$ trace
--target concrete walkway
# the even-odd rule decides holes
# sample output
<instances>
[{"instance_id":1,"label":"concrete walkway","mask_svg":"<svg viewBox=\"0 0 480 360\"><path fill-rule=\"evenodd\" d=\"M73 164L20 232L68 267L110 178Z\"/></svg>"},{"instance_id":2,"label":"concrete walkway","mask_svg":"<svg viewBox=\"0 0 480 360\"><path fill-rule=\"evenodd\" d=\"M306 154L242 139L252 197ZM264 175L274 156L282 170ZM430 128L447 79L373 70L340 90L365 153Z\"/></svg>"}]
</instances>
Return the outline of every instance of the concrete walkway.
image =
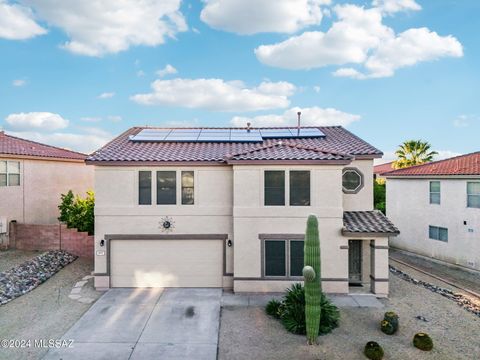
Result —
<instances>
[{"instance_id":1,"label":"concrete walkway","mask_svg":"<svg viewBox=\"0 0 480 360\"><path fill-rule=\"evenodd\" d=\"M222 306L227 307L240 307L257 306L264 307L270 300L274 298L278 300L281 300L284 294L282 293L260 294L234 294L230 292L224 292L222 299ZM339 295L332 295L328 294L327 296L335 306L340 307L358 307L379 308L383 308L384 304L380 301L372 294L361 294Z\"/></svg>"},{"instance_id":2,"label":"concrete walkway","mask_svg":"<svg viewBox=\"0 0 480 360\"><path fill-rule=\"evenodd\" d=\"M74 339L73 348L51 349L44 358L48 360L67 359L71 360L84 359L94 360L105 359L127 360L144 359L196 359L205 360L216 359L217 351L220 310L222 289L157 289L112 289L102 296L61 339Z\"/></svg>"}]
</instances>

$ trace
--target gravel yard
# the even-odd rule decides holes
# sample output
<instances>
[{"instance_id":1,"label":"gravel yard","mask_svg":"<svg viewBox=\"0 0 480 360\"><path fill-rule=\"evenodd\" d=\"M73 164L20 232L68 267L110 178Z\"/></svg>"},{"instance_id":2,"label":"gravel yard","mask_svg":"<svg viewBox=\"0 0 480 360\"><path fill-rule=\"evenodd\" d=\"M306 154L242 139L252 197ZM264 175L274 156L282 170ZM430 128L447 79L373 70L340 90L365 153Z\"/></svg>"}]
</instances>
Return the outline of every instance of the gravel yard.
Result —
<instances>
[{"instance_id":1,"label":"gravel yard","mask_svg":"<svg viewBox=\"0 0 480 360\"><path fill-rule=\"evenodd\" d=\"M28 260L29 260L38 255L42 252L28 251L6 250L8 251L0 251L0 272L3 272L9 270L14 267L19 265Z\"/></svg>"},{"instance_id":2,"label":"gravel yard","mask_svg":"<svg viewBox=\"0 0 480 360\"><path fill-rule=\"evenodd\" d=\"M91 305L82 303L68 298L71 290L77 281L81 280L83 276L90 274L93 269L93 261L79 258L61 270L43 284L22 296L0 307L0 339L32 340L37 339L59 339L81 316ZM37 348L32 347L22 349L1 349L0 354L0 359L39 359L45 354L47 349ZM27 260L41 253L28 253L17 251L8 251L0 255L0 267L8 269L23 262L17 259ZM90 297L98 298L102 293L93 291L91 279L86 290ZM13 264L7 266L4 264Z\"/></svg>"},{"instance_id":3,"label":"gravel yard","mask_svg":"<svg viewBox=\"0 0 480 360\"><path fill-rule=\"evenodd\" d=\"M391 293L389 300L383 300L385 309L367 308L341 308L341 325L330 334L319 338L320 346L307 346L304 337L288 333L279 322L265 315L263 307L228 307L222 309L222 315L219 346L219 360L266 359L313 359L317 360L342 359L366 359L362 353L365 343L372 340L381 344L385 352L385 359L446 359L478 359L480 352L480 318L462 309L452 301L430 291L407 282L390 274ZM400 318L400 327L398 333L392 336L384 335L379 328L379 322L383 317L384 311L392 310L398 313ZM429 353L423 352L413 347L411 343L414 334L421 331L427 332L434 339L434 349ZM416 319L418 315L425 317L428 322Z\"/></svg>"}]
</instances>

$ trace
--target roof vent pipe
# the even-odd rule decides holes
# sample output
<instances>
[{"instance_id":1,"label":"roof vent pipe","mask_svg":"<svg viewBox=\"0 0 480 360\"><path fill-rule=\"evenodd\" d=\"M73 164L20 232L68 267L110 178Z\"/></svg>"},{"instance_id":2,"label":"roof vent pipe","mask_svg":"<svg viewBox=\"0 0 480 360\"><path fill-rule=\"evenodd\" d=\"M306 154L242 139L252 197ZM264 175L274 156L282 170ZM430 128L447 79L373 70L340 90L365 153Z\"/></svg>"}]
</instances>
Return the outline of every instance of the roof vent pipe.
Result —
<instances>
[{"instance_id":1,"label":"roof vent pipe","mask_svg":"<svg viewBox=\"0 0 480 360\"><path fill-rule=\"evenodd\" d=\"M247 122L247 132L250 132L251 128L251 123L249 122Z\"/></svg>"},{"instance_id":2,"label":"roof vent pipe","mask_svg":"<svg viewBox=\"0 0 480 360\"><path fill-rule=\"evenodd\" d=\"M298 116L297 129L298 136L300 134L301 120L301 113L299 110L297 113Z\"/></svg>"}]
</instances>

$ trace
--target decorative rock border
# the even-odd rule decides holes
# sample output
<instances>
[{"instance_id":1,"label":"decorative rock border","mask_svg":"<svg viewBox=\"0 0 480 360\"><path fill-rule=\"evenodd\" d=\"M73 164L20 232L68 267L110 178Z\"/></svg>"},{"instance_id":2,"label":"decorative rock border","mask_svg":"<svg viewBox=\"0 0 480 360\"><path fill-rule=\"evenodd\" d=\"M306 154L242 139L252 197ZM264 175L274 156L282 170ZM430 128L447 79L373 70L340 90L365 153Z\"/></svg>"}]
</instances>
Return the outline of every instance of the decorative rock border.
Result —
<instances>
[{"instance_id":1,"label":"decorative rock border","mask_svg":"<svg viewBox=\"0 0 480 360\"><path fill-rule=\"evenodd\" d=\"M87 304L91 303L95 301L96 300L92 298L84 295L82 295L82 290L84 286L89 282L87 281L93 278L93 276L91 275L87 275L82 278L82 280L77 282L72 289L70 294L68 296L70 299L79 301L79 302Z\"/></svg>"},{"instance_id":2,"label":"decorative rock border","mask_svg":"<svg viewBox=\"0 0 480 360\"><path fill-rule=\"evenodd\" d=\"M440 287L424 281L416 279L404 272L392 266L389 266L391 273L401 278L406 281L425 288L440 295L449 299L457 303L461 307L479 317L480 317L480 307L474 303L467 297L462 294L454 292L452 290Z\"/></svg>"},{"instance_id":3,"label":"decorative rock border","mask_svg":"<svg viewBox=\"0 0 480 360\"><path fill-rule=\"evenodd\" d=\"M62 250L52 250L37 256L7 271L0 273L0 305L5 304L14 299L32 290L47 280L64 267L78 258L76 256Z\"/></svg>"}]
</instances>

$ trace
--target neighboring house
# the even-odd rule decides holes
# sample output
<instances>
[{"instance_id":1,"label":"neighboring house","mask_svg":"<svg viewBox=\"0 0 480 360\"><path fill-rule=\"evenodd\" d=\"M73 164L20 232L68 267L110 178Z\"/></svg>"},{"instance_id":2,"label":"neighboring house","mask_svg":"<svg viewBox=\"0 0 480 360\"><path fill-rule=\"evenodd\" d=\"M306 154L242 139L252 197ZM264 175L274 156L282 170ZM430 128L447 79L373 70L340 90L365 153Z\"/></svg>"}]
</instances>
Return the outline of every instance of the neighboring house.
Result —
<instances>
[{"instance_id":1,"label":"neighboring house","mask_svg":"<svg viewBox=\"0 0 480 360\"><path fill-rule=\"evenodd\" d=\"M402 232L398 237L392 240L391 245L395 247L433 258L473 269L480 270L480 152L478 152L389 172L383 175L387 177L387 214Z\"/></svg>"},{"instance_id":2,"label":"neighboring house","mask_svg":"<svg viewBox=\"0 0 480 360\"><path fill-rule=\"evenodd\" d=\"M394 161L382 164L381 164L374 166L374 171L373 169L374 175L374 180L383 180L386 178L381 175L383 174L390 171L394 170L393 165Z\"/></svg>"},{"instance_id":3,"label":"neighboring house","mask_svg":"<svg viewBox=\"0 0 480 360\"><path fill-rule=\"evenodd\" d=\"M388 237L399 232L380 212L373 210L373 159L382 156L381 152L341 127L295 128L194 128L171 129L135 127L127 131L90 156L86 163L95 166L96 205L95 210L95 284L97 288L122 287L206 287L233 288L235 292L283 291L292 283L302 280L304 234L308 215L312 213L318 215L321 244L322 278L324 292L349 293L349 285L359 286L356 291L373 292L379 296L388 295Z\"/></svg>"},{"instance_id":4,"label":"neighboring house","mask_svg":"<svg viewBox=\"0 0 480 360\"><path fill-rule=\"evenodd\" d=\"M9 222L14 220L19 223L34 224L51 224L58 223L60 196L70 190L81 194L89 189L93 189L93 170L85 164L86 155L79 153L31 141L8 135L0 130L0 215L3 231Z\"/></svg>"}]
</instances>

